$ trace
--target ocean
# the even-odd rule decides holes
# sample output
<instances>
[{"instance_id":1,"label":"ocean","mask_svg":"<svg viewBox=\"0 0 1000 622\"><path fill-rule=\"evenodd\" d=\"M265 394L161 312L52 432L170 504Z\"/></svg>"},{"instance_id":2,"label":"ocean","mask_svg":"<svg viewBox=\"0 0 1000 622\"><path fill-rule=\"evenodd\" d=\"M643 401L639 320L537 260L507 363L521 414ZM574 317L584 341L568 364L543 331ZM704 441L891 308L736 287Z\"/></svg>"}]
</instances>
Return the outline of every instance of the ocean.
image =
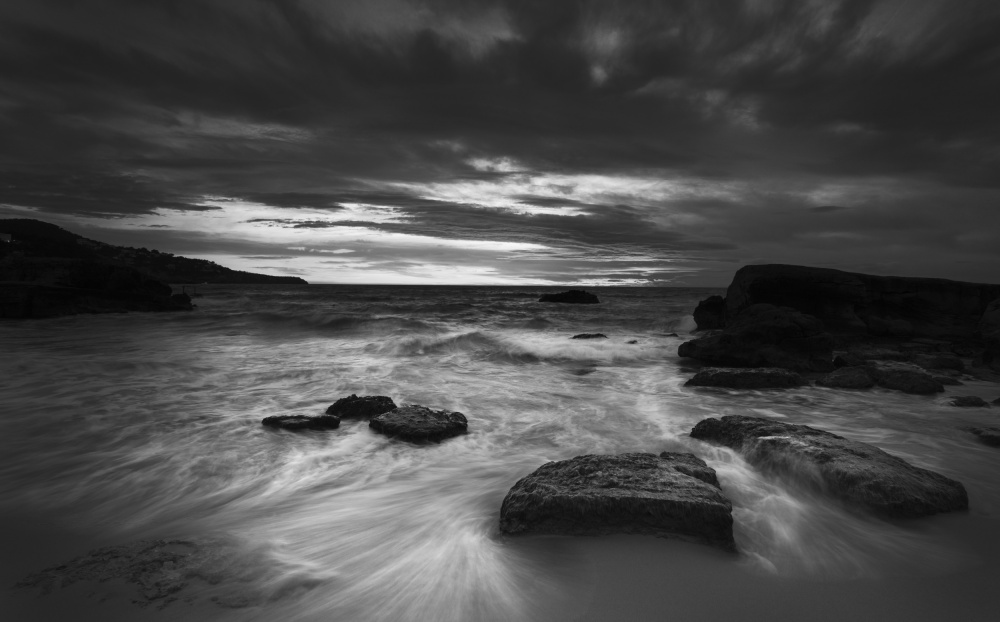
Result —
<instances>
[{"instance_id":1,"label":"ocean","mask_svg":"<svg viewBox=\"0 0 1000 622\"><path fill-rule=\"evenodd\" d=\"M677 357L677 346L691 336L695 303L718 290L672 288L592 288L602 305L537 303L547 287L304 286L201 286L195 312L80 316L0 323L0 515L0 616L5 620L411 620L440 622L478 620L993 620L1000 575L1000 450L980 444L962 425L997 425L998 409L957 409L946 404L953 395L1000 396L998 386L969 378L932 398L884 390L846 391L812 386L780 392L684 388L697 365ZM546 462L588 453L691 451L714 468L733 507L738 556L689 542L640 536L572 537L500 537L499 506L511 485ZM910 521L885 521L754 471L734 452L690 439L690 428L705 418L734 413L809 425L869 444L963 482L970 494L970 511ZM56 587L47 594L9 587L27 576L99 548L162 539L177 550L198 551L198 571L179 571L168 598L144 599L120 576ZM396 402L460 411L469 419L469 434L423 446L375 435L364 421L345 420L337 430L296 432L264 428L259 421L270 415L320 415L333 401L351 394L389 396ZM608 339L572 340L575 333L605 333Z\"/></svg>"}]
</instances>

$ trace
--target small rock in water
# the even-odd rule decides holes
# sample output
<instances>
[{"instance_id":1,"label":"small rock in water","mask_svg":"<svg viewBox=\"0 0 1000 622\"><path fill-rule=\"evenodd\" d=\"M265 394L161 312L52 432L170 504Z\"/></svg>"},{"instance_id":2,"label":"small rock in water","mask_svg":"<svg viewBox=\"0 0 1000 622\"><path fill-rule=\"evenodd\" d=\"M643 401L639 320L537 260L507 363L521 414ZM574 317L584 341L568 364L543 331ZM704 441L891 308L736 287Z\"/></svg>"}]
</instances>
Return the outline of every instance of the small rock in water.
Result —
<instances>
[{"instance_id":1,"label":"small rock in water","mask_svg":"<svg viewBox=\"0 0 1000 622\"><path fill-rule=\"evenodd\" d=\"M598 304L600 301L596 295L580 290L569 290L564 292L552 294L543 294L538 300L538 302L568 303L573 304Z\"/></svg>"},{"instance_id":2,"label":"small rock in water","mask_svg":"<svg viewBox=\"0 0 1000 622\"><path fill-rule=\"evenodd\" d=\"M988 445L996 447L1000 447L1000 428L992 427L988 427L984 428L967 428L968 431L977 436L980 441Z\"/></svg>"},{"instance_id":3,"label":"small rock in water","mask_svg":"<svg viewBox=\"0 0 1000 622\"><path fill-rule=\"evenodd\" d=\"M684 386L707 387L717 387L741 389L773 389L798 387L807 384L806 380L796 372L785 369L775 368L708 368L700 371L692 378L686 382Z\"/></svg>"},{"instance_id":4,"label":"small rock in water","mask_svg":"<svg viewBox=\"0 0 1000 622\"><path fill-rule=\"evenodd\" d=\"M896 390L912 394L926 394L939 393L944 391L943 385L921 368L907 363L888 361L867 361L866 369L880 387Z\"/></svg>"},{"instance_id":5,"label":"small rock in water","mask_svg":"<svg viewBox=\"0 0 1000 622\"><path fill-rule=\"evenodd\" d=\"M833 372L816 381L818 385L830 388L865 389L873 387L875 382L864 367L848 367L840 367Z\"/></svg>"},{"instance_id":6,"label":"small rock in water","mask_svg":"<svg viewBox=\"0 0 1000 622\"><path fill-rule=\"evenodd\" d=\"M638 340L630 340L625 343L632 345L637 344L638 344Z\"/></svg>"},{"instance_id":7,"label":"small rock in water","mask_svg":"<svg viewBox=\"0 0 1000 622\"><path fill-rule=\"evenodd\" d=\"M384 396L358 396L353 394L347 397L338 400L326 409L326 414L344 418L360 418L369 419L374 416L393 410L397 407L391 398Z\"/></svg>"},{"instance_id":8,"label":"small rock in water","mask_svg":"<svg viewBox=\"0 0 1000 622\"><path fill-rule=\"evenodd\" d=\"M296 415L282 415L280 416L272 416L264 418L261 423L265 426L292 430L311 429L331 429L338 428L340 424L340 417L329 415L312 416Z\"/></svg>"},{"instance_id":9,"label":"small rock in water","mask_svg":"<svg viewBox=\"0 0 1000 622\"><path fill-rule=\"evenodd\" d=\"M871 445L854 441L808 426L788 424L768 419L734 415L719 419L711 418L699 422L691 432L691 437L721 444L739 451L749 463L767 472L772 472L826 492L841 500L891 517L911 518L968 508L968 495L962 484L937 473L914 466Z\"/></svg>"},{"instance_id":10,"label":"small rock in water","mask_svg":"<svg viewBox=\"0 0 1000 622\"><path fill-rule=\"evenodd\" d=\"M958 396L949 401L949 405L957 407L990 407L989 403L977 396Z\"/></svg>"},{"instance_id":11,"label":"small rock in water","mask_svg":"<svg viewBox=\"0 0 1000 622\"><path fill-rule=\"evenodd\" d=\"M436 441L466 433L468 425L466 417L461 413L442 410L434 410L418 405L400 407L374 417L370 421L369 426L377 432L411 441Z\"/></svg>"},{"instance_id":12,"label":"small rock in water","mask_svg":"<svg viewBox=\"0 0 1000 622\"><path fill-rule=\"evenodd\" d=\"M585 333L581 334L574 335L571 339L605 339L608 337L601 333Z\"/></svg>"},{"instance_id":13,"label":"small rock in water","mask_svg":"<svg viewBox=\"0 0 1000 622\"><path fill-rule=\"evenodd\" d=\"M503 501L500 514L500 531L506 534L600 535L617 533L642 534L679 538L707 543L729 550L735 549L732 531L731 504L721 491L715 471L692 454L663 452L658 456L651 453L630 453L615 455L583 455L567 460L547 463L514 484Z\"/></svg>"}]
</instances>

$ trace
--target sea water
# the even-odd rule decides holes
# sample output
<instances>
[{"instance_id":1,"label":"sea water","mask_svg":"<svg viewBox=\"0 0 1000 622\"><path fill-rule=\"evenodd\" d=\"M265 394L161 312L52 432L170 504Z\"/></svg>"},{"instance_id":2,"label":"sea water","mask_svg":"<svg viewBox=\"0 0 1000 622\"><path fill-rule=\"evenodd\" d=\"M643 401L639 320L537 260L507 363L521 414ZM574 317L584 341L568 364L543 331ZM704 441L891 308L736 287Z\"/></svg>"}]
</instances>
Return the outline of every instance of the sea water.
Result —
<instances>
[{"instance_id":1,"label":"sea water","mask_svg":"<svg viewBox=\"0 0 1000 622\"><path fill-rule=\"evenodd\" d=\"M81 316L0 323L0 492L3 607L24 619L65 619L348 620L769 619L885 619L904 614L907 619L991 619L1000 544L1000 450L982 445L961 426L998 424L1000 409L956 409L946 403L956 393L996 399L998 386L969 378L943 395L926 397L881 390L845 391L811 386L782 392L685 388L695 368L676 353L694 327L690 311L713 290L669 288L593 288L601 305L539 304L540 287L203 286L194 312ZM499 505L510 486L542 464L585 453L691 451L713 466L732 505L738 556L705 546L648 537L502 537L498 531ZM692 440L688 432L701 419L735 413L810 425L866 443L963 482L970 494L970 512L903 522L884 522L754 470L732 451ZM71 586L40 596L5 589L27 575L101 547L157 538L191 540L209 548L211 572L187 581L166 608L132 604L109 583L73 592ZM337 430L290 432L260 426L267 415L321 415L334 400L352 394L390 396L395 402L463 412L469 420L469 434L436 444L413 444L376 435L364 421L345 420ZM573 334L597 332L608 339L573 340Z\"/></svg>"}]
</instances>

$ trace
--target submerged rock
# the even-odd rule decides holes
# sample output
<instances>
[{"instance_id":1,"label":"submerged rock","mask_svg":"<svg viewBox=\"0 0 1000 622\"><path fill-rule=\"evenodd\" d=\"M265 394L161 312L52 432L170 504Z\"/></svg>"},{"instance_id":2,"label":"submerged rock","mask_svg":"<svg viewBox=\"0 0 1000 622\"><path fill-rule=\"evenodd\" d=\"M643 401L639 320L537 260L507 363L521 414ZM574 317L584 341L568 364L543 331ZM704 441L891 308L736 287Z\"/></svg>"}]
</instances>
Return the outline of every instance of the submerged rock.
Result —
<instances>
[{"instance_id":1,"label":"submerged rock","mask_svg":"<svg viewBox=\"0 0 1000 622\"><path fill-rule=\"evenodd\" d=\"M353 394L347 397L339 399L327 408L326 414L344 418L360 418L369 419L374 416L393 410L397 407L391 398L384 396L358 396Z\"/></svg>"},{"instance_id":2,"label":"submerged rock","mask_svg":"<svg viewBox=\"0 0 1000 622\"><path fill-rule=\"evenodd\" d=\"M571 304L598 304L600 301L596 295L580 290L567 290L569 291L552 294L543 294L538 300L538 302L568 303Z\"/></svg>"},{"instance_id":3,"label":"submerged rock","mask_svg":"<svg viewBox=\"0 0 1000 622\"><path fill-rule=\"evenodd\" d=\"M958 356L947 354L916 354L909 361L925 369L932 370L951 370L960 372L964 370L965 366L962 360Z\"/></svg>"},{"instance_id":4,"label":"submerged rock","mask_svg":"<svg viewBox=\"0 0 1000 622\"><path fill-rule=\"evenodd\" d=\"M920 367L905 363L890 361L870 361L865 365L868 372L880 387L896 390L912 394L925 394L939 393L944 391L943 385Z\"/></svg>"},{"instance_id":5,"label":"submerged rock","mask_svg":"<svg viewBox=\"0 0 1000 622\"><path fill-rule=\"evenodd\" d=\"M846 439L837 435L803 425L786 424L768 419L740 416L726 416L719 419L709 418L698 423L691 432L691 437L724 445L739 451L749 463L767 472L771 472L819 489L843 501L890 517L911 518L968 508L968 495L962 484L937 473L914 466L871 445Z\"/></svg>"},{"instance_id":6,"label":"submerged rock","mask_svg":"<svg viewBox=\"0 0 1000 622\"><path fill-rule=\"evenodd\" d=\"M617 533L644 534L693 540L735 550L732 529L731 503L721 492L715 471L692 454L663 452L659 456L649 453L630 453L615 455L583 455L567 460L547 463L514 484L503 501L500 514L500 531L506 534L528 533L570 535L600 535Z\"/></svg>"},{"instance_id":7,"label":"submerged rock","mask_svg":"<svg viewBox=\"0 0 1000 622\"><path fill-rule=\"evenodd\" d=\"M718 387L740 389L773 389L798 387L809 383L797 373L789 370L777 368L708 368L699 371L696 375L686 382L684 386L705 387Z\"/></svg>"},{"instance_id":8,"label":"submerged rock","mask_svg":"<svg viewBox=\"0 0 1000 622\"><path fill-rule=\"evenodd\" d=\"M638 340L630 340L626 342L626 343L630 345L638 344Z\"/></svg>"},{"instance_id":9,"label":"submerged rock","mask_svg":"<svg viewBox=\"0 0 1000 622\"><path fill-rule=\"evenodd\" d=\"M833 372L816 381L818 385L830 388L861 389L866 389L875 386L875 382L866 369L862 367L841 367Z\"/></svg>"},{"instance_id":10,"label":"submerged rock","mask_svg":"<svg viewBox=\"0 0 1000 622\"><path fill-rule=\"evenodd\" d=\"M948 376L940 375L933 375L932 378L943 385L948 386L959 386L964 384L956 378Z\"/></svg>"},{"instance_id":11,"label":"submerged rock","mask_svg":"<svg viewBox=\"0 0 1000 622\"><path fill-rule=\"evenodd\" d=\"M949 401L949 405L957 407L989 407L990 404L978 396L958 396Z\"/></svg>"},{"instance_id":12,"label":"submerged rock","mask_svg":"<svg viewBox=\"0 0 1000 622\"><path fill-rule=\"evenodd\" d=\"M607 339L607 336L601 333L585 333L581 334L574 335L571 339Z\"/></svg>"},{"instance_id":13,"label":"submerged rock","mask_svg":"<svg viewBox=\"0 0 1000 622\"><path fill-rule=\"evenodd\" d=\"M264 418L261 423L265 426L291 430L314 429L334 429L339 427L340 423L340 417L329 415L312 416L298 415L281 415L279 416L272 416Z\"/></svg>"},{"instance_id":14,"label":"submerged rock","mask_svg":"<svg viewBox=\"0 0 1000 622\"><path fill-rule=\"evenodd\" d=\"M993 427L977 428L974 427L966 429L973 434L982 442L988 445L996 447L1000 447L1000 428Z\"/></svg>"},{"instance_id":15,"label":"submerged rock","mask_svg":"<svg viewBox=\"0 0 1000 622\"><path fill-rule=\"evenodd\" d=\"M442 410L434 410L418 405L402 406L374 417L370 421L369 426L377 432L411 441L437 441L467 432L467 418L461 413Z\"/></svg>"},{"instance_id":16,"label":"submerged rock","mask_svg":"<svg viewBox=\"0 0 1000 622\"><path fill-rule=\"evenodd\" d=\"M697 359L708 364L731 367L777 367L799 371L833 371L832 337L825 332L822 322L811 316L805 315L793 309L761 304L746 309L737 317L729 321L723 333L704 337L683 343L678 350L678 356Z\"/></svg>"}]
</instances>

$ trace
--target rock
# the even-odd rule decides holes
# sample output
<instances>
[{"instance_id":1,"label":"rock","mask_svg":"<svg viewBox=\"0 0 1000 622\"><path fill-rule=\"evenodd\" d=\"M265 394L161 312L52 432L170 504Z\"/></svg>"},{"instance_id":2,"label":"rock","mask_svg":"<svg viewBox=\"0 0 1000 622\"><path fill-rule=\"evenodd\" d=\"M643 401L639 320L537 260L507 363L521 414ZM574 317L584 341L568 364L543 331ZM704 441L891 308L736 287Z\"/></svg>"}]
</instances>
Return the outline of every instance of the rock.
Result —
<instances>
[{"instance_id":1,"label":"rock","mask_svg":"<svg viewBox=\"0 0 1000 622\"><path fill-rule=\"evenodd\" d=\"M964 384L957 379L953 377L941 375L935 375L931 377L934 380L945 386L960 386Z\"/></svg>"},{"instance_id":2,"label":"rock","mask_svg":"<svg viewBox=\"0 0 1000 622\"><path fill-rule=\"evenodd\" d=\"M806 426L783 423L767 419L742 416L726 416L719 419L709 418L698 423L690 434L694 438L719 443L737 450L751 464L763 471L773 473L823 491L842 501L891 517L911 518L968 508L968 495L962 484L937 473L914 466L873 446Z\"/></svg>"},{"instance_id":3,"label":"rock","mask_svg":"<svg viewBox=\"0 0 1000 622\"><path fill-rule=\"evenodd\" d=\"M979 333L985 345L985 349L982 355L982 361L983 365L995 371L1000 372L1000 297L988 304L979 322Z\"/></svg>"},{"instance_id":4,"label":"rock","mask_svg":"<svg viewBox=\"0 0 1000 622\"><path fill-rule=\"evenodd\" d=\"M822 323L815 318L800 313L792 309L761 304L751 307L729 322L725 330L720 334L708 336L682 343L678 351L679 356L697 359L711 365L731 367L777 367L799 371L829 371L833 370L832 355L832 338L824 330Z\"/></svg>"},{"instance_id":5,"label":"rock","mask_svg":"<svg viewBox=\"0 0 1000 622\"><path fill-rule=\"evenodd\" d=\"M601 333L585 333L581 334L574 335L571 339L605 339L608 337Z\"/></svg>"},{"instance_id":6,"label":"rock","mask_svg":"<svg viewBox=\"0 0 1000 622\"><path fill-rule=\"evenodd\" d=\"M264 418L261 423L265 426L291 430L314 429L334 429L339 427L340 423L340 417L329 415L312 416L296 415L282 415L280 416L272 416Z\"/></svg>"},{"instance_id":7,"label":"rock","mask_svg":"<svg viewBox=\"0 0 1000 622\"><path fill-rule=\"evenodd\" d=\"M1000 285L977 284L940 279L876 276L829 269L789 265L749 265L737 271L727 291L725 302L727 323L736 318L747 308L762 303L790 307L820 319L830 331L840 334L865 334L950 339L975 336L980 331L981 318L990 301L1000 298Z\"/></svg>"},{"instance_id":8,"label":"rock","mask_svg":"<svg viewBox=\"0 0 1000 622\"><path fill-rule=\"evenodd\" d=\"M959 357L948 354L917 354L910 358L910 362L928 370L952 370L961 372L965 369L965 365Z\"/></svg>"},{"instance_id":9,"label":"rock","mask_svg":"<svg viewBox=\"0 0 1000 622\"><path fill-rule=\"evenodd\" d=\"M280 588L261 588L261 585L281 585L281 569L274 569L274 560L261 550L249 549L246 544L229 538L200 536L194 538L159 540L146 540L96 549L74 559L27 576L14 586L16 590L59 599L61 590L82 583L79 589L98 602L120 598L125 599L138 607L162 610L174 604L183 609L204 604L227 608L240 608L265 604L280 596ZM152 612L135 609L131 616L121 617L113 615L99 619L148 619ZM229 618L221 610L210 619ZM169 616L170 619L189 619L182 611L179 617ZM261 582L250 581L254 574ZM82 619L70 616L57 619ZM28 618L12 617L21 620Z\"/></svg>"},{"instance_id":10,"label":"rock","mask_svg":"<svg viewBox=\"0 0 1000 622\"><path fill-rule=\"evenodd\" d=\"M984 428L967 428L966 430L977 436L979 440L988 445L996 447L1000 447L1000 428L992 427L988 427Z\"/></svg>"},{"instance_id":11,"label":"rock","mask_svg":"<svg viewBox=\"0 0 1000 622\"><path fill-rule=\"evenodd\" d=\"M358 418L369 419L374 416L393 410L397 407L391 398L384 396L358 396L353 394L347 397L338 400L327 408L326 414L344 418Z\"/></svg>"},{"instance_id":12,"label":"rock","mask_svg":"<svg viewBox=\"0 0 1000 622\"><path fill-rule=\"evenodd\" d=\"M698 330L715 329L719 329L724 328L726 321L726 309L725 300L722 296L714 295L700 302L697 306L693 314Z\"/></svg>"},{"instance_id":13,"label":"rock","mask_svg":"<svg viewBox=\"0 0 1000 622\"><path fill-rule=\"evenodd\" d=\"M875 381L864 367L842 367L816 381L818 385L830 388L863 389L871 388L875 385Z\"/></svg>"},{"instance_id":14,"label":"rock","mask_svg":"<svg viewBox=\"0 0 1000 622\"><path fill-rule=\"evenodd\" d=\"M543 294L538 300L538 302L568 303L575 304L598 304L600 301L596 295L580 290L567 290L569 291L552 294Z\"/></svg>"},{"instance_id":15,"label":"rock","mask_svg":"<svg viewBox=\"0 0 1000 622\"><path fill-rule=\"evenodd\" d=\"M956 407L990 407L990 404L978 396L957 396L949 401L949 405Z\"/></svg>"},{"instance_id":16,"label":"rock","mask_svg":"<svg viewBox=\"0 0 1000 622\"><path fill-rule=\"evenodd\" d=\"M996 398L992 403L994 405L1000 406L1000 398Z\"/></svg>"},{"instance_id":17,"label":"rock","mask_svg":"<svg viewBox=\"0 0 1000 622\"><path fill-rule=\"evenodd\" d=\"M739 389L773 389L799 387L809 383L797 373L789 370L777 368L708 368L699 371L696 375L686 382L684 386L705 387L719 387Z\"/></svg>"},{"instance_id":18,"label":"rock","mask_svg":"<svg viewBox=\"0 0 1000 622\"><path fill-rule=\"evenodd\" d=\"M848 352L835 355L833 359L833 366L837 369L845 367L851 367L864 365L865 360L856 354Z\"/></svg>"},{"instance_id":19,"label":"rock","mask_svg":"<svg viewBox=\"0 0 1000 622\"><path fill-rule=\"evenodd\" d=\"M869 361L866 365L866 369L880 387L901 391L912 394L931 394L945 391L942 384L921 368L910 364L891 361Z\"/></svg>"},{"instance_id":20,"label":"rock","mask_svg":"<svg viewBox=\"0 0 1000 622\"><path fill-rule=\"evenodd\" d=\"M735 550L732 529L731 502L722 494L715 471L692 454L663 452L659 456L649 453L630 453L615 455L583 455L567 460L547 463L514 484L503 501L500 514L500 531L505 534L603 535L617 533L644 534L693 540Z\"/></svg>"},{"instance_id":21,"label":"rock","mask_svg":"<svg viewBox=\"0 0 1000 622\"><path fill-rule=\"evenodd\" d=\"M910 360L910 355L893 349L868 347L858 347L850 351L851 360L860 360L862 364L872 361L888 361L905 362Z\"/></svg>"},{"instance_id":22,"label":"rock","mask_svg":"<svg viewBox=\"0 0 1000 622\"><path fill-rule=\"evenodd\" d=\"M171 300L181 306L185 306L190 307L192 303L191 302L191 297L187 293L183 293L173 294L170 297Z\"/></svg>"},{"instance_id":23,"label":"rock","mask_svg":"<svg viewBox=\"0 0 1000 622\"><path fill-rule=\"evenodd\" d=\"M368 425L377 432L411 441L438 441L467 432L467 419L462 413L440 410L436 411L422 406L413 405L400 407L372 418Z\"/></svg>"},{"instance_id":24,"label":"rock","mask_svg":"<svg viewBox=\"0 0 1000 622\"><path fill-rule=\"evenodd\" d=\"M638 340L630 340L626 342L626 343L630 345L638 344Z\"/></svg>"}]
</instances>

